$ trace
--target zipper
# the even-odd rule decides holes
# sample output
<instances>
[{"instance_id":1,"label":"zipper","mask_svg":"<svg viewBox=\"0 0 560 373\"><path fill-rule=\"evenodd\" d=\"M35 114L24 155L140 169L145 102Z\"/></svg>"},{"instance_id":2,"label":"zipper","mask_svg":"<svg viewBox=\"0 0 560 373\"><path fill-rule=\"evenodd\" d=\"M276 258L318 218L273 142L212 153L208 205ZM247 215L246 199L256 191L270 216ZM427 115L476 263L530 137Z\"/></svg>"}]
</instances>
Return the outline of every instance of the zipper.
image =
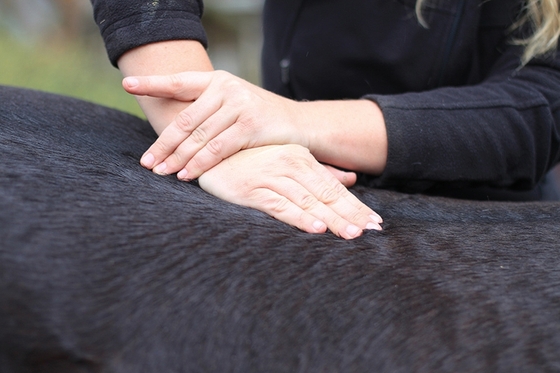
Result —
<instances>
[{"instance_id":1,"label":"zipper","mask_svg":"<svg viewBox=\"0 0 560 373\"><path fill-rule=\"evenodd\" d=\"M286 87L291 97L295 97L293 90L290 84L291 80L291 73L290 69L291 65L290 54L294 35L297 22L299 18L304 0L295 0L293 3L292 16L287 22L289 26L286 29L286 31L282 45L281 54L282 57L279 63L281 77L281 81ZM282 1L286 0L279 0Z\"/></svg>"},{"instance_id":2,"label":"zipper","mask_svg":"<svg viewBox=\"0 0 560 373\"><path fill-rule=\"evenodd\" d=\"M453 22L451 30L445 46L443 58L443 62L441 66L437 83L438 88L442 86L446 69L450 59L451 53L459 28L460 23L464 13L466 2L466 0L460 0L458 4L456 17Z\"/></svg>"}]
</instances>

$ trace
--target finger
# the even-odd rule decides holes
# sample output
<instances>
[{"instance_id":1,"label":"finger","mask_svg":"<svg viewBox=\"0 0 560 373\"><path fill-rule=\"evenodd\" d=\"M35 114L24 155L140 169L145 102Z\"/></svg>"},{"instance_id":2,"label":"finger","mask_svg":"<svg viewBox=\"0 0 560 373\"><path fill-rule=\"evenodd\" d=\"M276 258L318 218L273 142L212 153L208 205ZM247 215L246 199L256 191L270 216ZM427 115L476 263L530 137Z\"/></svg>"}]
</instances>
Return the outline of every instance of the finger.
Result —
<instances>
[{"instance_id":1,"label":"finger","mask_svg":"<svg viewBox=\"0 0 560 373\"><path fill-rule=\"evenodd\" d=\"M313 162L311 166L316 176L320 174L321 178L315 178L307 182L302 181L309 188L310 192L319 197L322 202L330 207L340 215L350 222L364 229L371 229L382 230L379 225L382 221L381 217L370 208L362 202L337 180L329 170L319 163ZM314 173L304 173L313 177Z\"/></svg>"},{"instance_id":2,"label":"finger","mask_svg":"<svg viewBox=\"0 0 560 373\"><path fill-rule=\"evenodd\" d=\"M180 147L184 146L192 151L194 149L198 150L188 162L184 168L177 176L181 179L193 179L197 178L203 173L215 166L223 160L248 146L245 140L246 136L244 136L242 126L232 125L229 128L218 134L201 148L201 144L194 143L195 136L189 137ZM235 116L230 116L230 120L238 118ZM214 128L218 126L210 126L210 128ZM212 134L216 131L212 129Z\"/></svg>"},{"instance_id":3,"label":"finger","mask_svg":"<svg viewBox=\"0 0 560 373\"><path fill-rule=\"evenodd\" d=\"M370 214L373 220L377 223L382 223L383 221L380 215L373 211L370 207L366 205L361 201L353 194L349 190L345 189L343 192L345 198L355 205L354 206L358 208L364 212ZM317 172L323 173L325 178L330 179L328 178L332 177L320 169L324 168L332 174L334 175L331 170L337 170L335 167L318 164L320 165L315 165L315 167ZM348 172L340 171L342 172L356 175L352 172ZM331 183L334 183L334 180L331 180ZM352 183L353 186L356 183Z\"/></svg>"},{"instance_id":4,"label":"finger","mask_svg":"<svg viewBox=\"0 0 560 373\"><path fill-rule=\"evenodd\" d=\"M200 98L178 114L173 121L162 132L158 138L150 148L146 151L141 160L141 164L148 169L154 169L155 173L165 174L169 174L177 171L186 165L193 153L185 154L186 147L183 147L182 153L176 154L176 160L172 160L169 166L165 160L175 152L178 147L198 129L198 131L195 135L203 143L207 142L207 136L204 132L205 127L199 128L200 125L220 109L222 104L221 99L210 90L200 96ZM214 133L221 131L223 129L215 128ZM196 148L194 152L199 151Z\"/></svg>"},{"instance_id":5,"label":"finger","mask_svg":"<svg viewBox=\"0 0 560 373\"><path fill-rule=\"evenodd\" d=\"M213 169L208 173L203 174L199 180L200 184L203 189L216 196L223 199L260 210L282 221L301 228L306 231L318 230L317 221L322 222L335 234L347 239L354 238L362 234L362 228L352 224L336 213L333 209L319 201L317 197L304 185L291 175L287 175L283 166L277 169L264 170L261 180L258 174L256 179L245 180L234 189L222 188L223 183L227 184L231 178L235 179L237 175L231 175L225 180L214 179L209 183L205 175L212 174ZM227 165L227 159L218 165L222 171L218 175L225 175L232 172L238 174L244 170L235 171L235 162L231 170ZM307 166L298 167L295 173L314 173L318 179L323 179ZM247 155L255 151L261 156L262 150L251 149ZM303 178L307 181L316 182L311 178ZM253 170L247 175L255 175ZM309 215L313 216L315 220L310 220ZM269 190L272 194L263 192ZM263 153L261 157L267 157ZM324 168L324 172L329 173Z\"/></svg>"},{"instance_id":6,"label":"finger","mask_svg":"<svg viewBox=\"0 0 560 373\"><path fill-rule=\"evenodd\" d=\"M142 76L133 76L124 78L122 82L123 88L129 93L136 95L143 95L162 98L170 98L182 101L194 101L205 91L210 84L212 77L211 72L186 72L178 74L164 75Z\"/></svg>"},{"instance_id":7,"label":"finger","mask_svg":"<svg viewBox=\"0 0 560 373\"><path fill-rule=\"evenodd\" d=\"M348 188L352 186L356 183L357 179L357 177L356 173L352 172L347 172L331 166L329 165L323 165L326 169L334 175L338 181L342 183L344 186Z\"/></svg>"},{"instance_id":8,"label":"finger","mask_svg":"<svg viewBox=\"0 0 560 373\"><path fill-rule=\"evenodd\" d=\"M308 212L319 220L324 222L331 231L338 236L347 239L355 238L361 235L363 229L349 221L335 211L332 207L325 204L320 200L308 186L301 184L297 181L288 177L284 177L279 179L275 179L274 185L267 185L268 188L287 198L304 211Z\"/></svg>"},{"instance_id":9,"label":"finger","mask_svg":"<svg viewBox=\"0 0 560 373\"><path fill-rule=\"evenodd\" d=\"M325 233L327 229L327 225L322 221L318 219L313 215L305 211L294 203L288 198L278 193L267 188L258 188L252 192L253 202L247 203L247 206L257 209L283 222L296 227L303 231L310 233Z\"/></svg>"},{"instance_id":10,"label":"finger","mask_svg":"<svg viewBox=\"0 0 560 373\"><path fill-rule=\"evenodd\" d=\"M279 220L296 227L307 232L325 232L327 228L337 235L346 239L351 239L361 235L361 230L357 227L351 225L321 203L305 189L291 179L286 179L284 184L281 183L276 185L274 190L267 188L261 188L253 193L257 199L257 203L251 207L258 209L274 217ZM292 185L285 185L292 183Z\"/></svg>"},{"instance_id":11,"label":"finger","mask_svg":"<svg viewBox=\"0 0 560 373\"><path fill-rule=\"evenodd\" d=\"M167 165L169 174L184 169L178 177L181 179L193 179L198 177L204 172L208 170L226 158L240 150L243 142L242 137L233 135L238 132L232 127L235 123L237 119L237 114L223 107L220 108L206 120L193 130L189 136L176 147L172 154L167 157L164 161Z\"/></svg>"}]
</instances>

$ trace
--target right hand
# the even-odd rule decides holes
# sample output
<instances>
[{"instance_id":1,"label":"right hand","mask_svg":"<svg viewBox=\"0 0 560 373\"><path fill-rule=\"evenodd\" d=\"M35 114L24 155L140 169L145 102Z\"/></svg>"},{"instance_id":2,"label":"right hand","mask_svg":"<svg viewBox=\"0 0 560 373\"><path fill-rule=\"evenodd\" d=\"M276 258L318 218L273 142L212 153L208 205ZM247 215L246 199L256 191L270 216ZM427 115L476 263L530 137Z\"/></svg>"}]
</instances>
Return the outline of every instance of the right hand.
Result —
<instances>
[{"instance_id":1,"label":"right hand","mask_svg":"<svg viewBox=\"0 0 560 373\"><path fill-rule=\"evenodd\" d=\"M156 76L142 76L128 77L123 80L123 87L131 94L161 99L170 99L180 102L189 103L161 133L159 137L141 159L141 164L159 174L167 174L178 173L178 177L183 180L196 178L228 157L243 149L268 145L299 144L309 148L308 134L302 122L307 123L300 103L273 93L224 71L198 72L188 71L179 74Z\"/></svg>"},{"instance_id":2,"label":"right hand","mask_svg":"<svg viewBox=\"0 0 560 373\"><path fill-rule=\"evenodd\" d=\"M279 220L310 233L323 233L328 229L338 236L347 239L355 238L361 235L364 229L372 229L381 230L382 218L346 189L342 181L349 186L355 182L355 174L327 168L318 162L305 147L297 145L274 145L243 150L231 156L200 176L199 183L204 190L224 200L260 210Z\"/></svg>"}]
</instances>

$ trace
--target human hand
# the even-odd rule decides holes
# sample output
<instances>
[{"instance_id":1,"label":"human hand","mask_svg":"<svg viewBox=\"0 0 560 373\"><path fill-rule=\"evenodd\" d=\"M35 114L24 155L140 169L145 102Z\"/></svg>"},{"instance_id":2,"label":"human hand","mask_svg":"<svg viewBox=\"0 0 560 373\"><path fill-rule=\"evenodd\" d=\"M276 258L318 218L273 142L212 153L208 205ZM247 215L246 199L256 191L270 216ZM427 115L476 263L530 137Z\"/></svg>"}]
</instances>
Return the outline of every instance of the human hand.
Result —
<instances>
[{"instance_id":1,"label":"human hand","mask_svg":"<svg viewBox=\"0 0 560 373\"><path fill-rule=\"evenodd\" d=\"M224 200L260 210L279 220L310 233L323 233L328 229L338 236L348 239L356 238L361 235L363 229L372 229L381 230L379 224L383 221L377 214L346 189L342 182L349 186L355 182L356 175L324 166L317 161L306 148L298 145L283 145L279 146L268 146L243 150L226 159L199 177L199 185L206 191Z\"/></svg>"},{"instance_id":2,"label":"human hand","mask_svg":"<svg viewBox=\"0 0 560 373\"><path fill-rule=\"evenodd\" d=\"M168 75L185 71L212 71L213 67L204 47L198 40L166 40L147 44L128 50L118 59L118 67L124 77L133 76ZM155 131L160 134L182 110L188 106L191 102L184 102L171 99L145 96L136 96L139 105Z\"/></svg>"},{"instance_id":3,"label":"human hand","mask_svg":"<svg viewBox=\"0 0 560 373\"><path fill-rule=\"evenodd\" d=\"M146 152L141 160L141 164L159 174L171 174L177 172L180 179L194 179L226 158L243 149L275 144L299 144L307 147L306 132L301 128L297 128L298 106L296 102L272 93L224 71L188 72L163 76L146 76L128 77L123 80L123 86L130 94L172 99L192 103L178 115L163 131L158 139Z\"/></svg>"}]
</instances>

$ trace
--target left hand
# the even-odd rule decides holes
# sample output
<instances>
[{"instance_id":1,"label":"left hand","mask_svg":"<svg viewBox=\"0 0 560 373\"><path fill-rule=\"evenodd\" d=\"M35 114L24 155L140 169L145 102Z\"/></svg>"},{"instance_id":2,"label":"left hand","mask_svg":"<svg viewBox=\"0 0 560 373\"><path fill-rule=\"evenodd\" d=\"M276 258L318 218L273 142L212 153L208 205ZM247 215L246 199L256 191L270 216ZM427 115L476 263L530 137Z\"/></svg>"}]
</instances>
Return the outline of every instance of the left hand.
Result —
<instances>
[{"instance_id":1,"label":"left hand","mask_svg":"<svg viewBox=\"0 0 560 373\"><path fill-rule=\"evenodd\" d=\"M193 103L183 110L161 134L157 141L146 151L141 161L143 166L160 174L171 174L179 171L178 178L185 180L196 178L219 163L224 159L241 150L265 145L298 144L308 148L309 139L304 127L298 124L303 116L297 102L272 93L224 71L211 72L186 72L172 75L160 76L128 77L123 80L123 87L130 93Z\"/></svg>"},{"instance_id":2,"label":"left hand","mask_svg":"<svg viewBox=\"0 0 560 373\"><path fill-rule=\"evenodd\" d=\"M224 200L260 210L286 223L310 233L324 233L327 228L337 235L346 239L359 237L364 229L381 229L379 223L383 221L377 214L346 189L344 182L348 187L355 182L356 174L325 167L317 162L306 148L296 145L284 145L282 146L267 146L240 151L203 174L199 179L200 186L206 191Z\"/></svg>"}]
</instances>

